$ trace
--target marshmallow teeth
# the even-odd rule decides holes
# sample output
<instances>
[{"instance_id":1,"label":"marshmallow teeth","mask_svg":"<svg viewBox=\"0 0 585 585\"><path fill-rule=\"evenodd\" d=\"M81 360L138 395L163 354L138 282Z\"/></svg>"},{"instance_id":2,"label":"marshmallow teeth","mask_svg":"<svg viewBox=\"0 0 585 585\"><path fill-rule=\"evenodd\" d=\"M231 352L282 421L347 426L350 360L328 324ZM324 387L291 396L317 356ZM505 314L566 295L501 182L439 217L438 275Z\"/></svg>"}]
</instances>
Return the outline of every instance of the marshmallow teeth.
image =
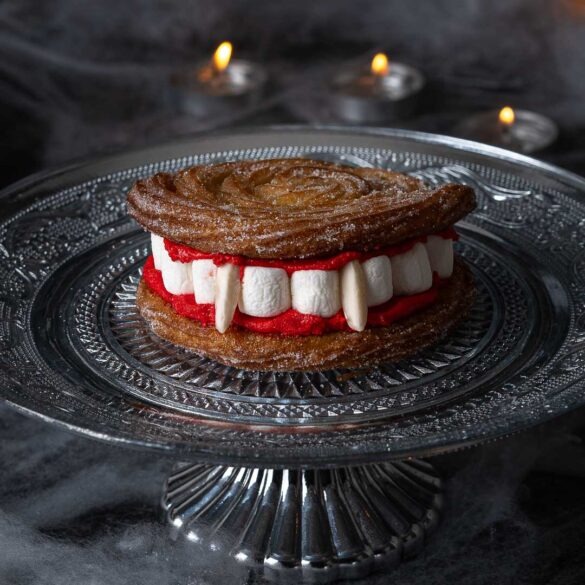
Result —
<instances>
[{"instance_id":1,"label":"marshmallow teeth","mask_svg":"<svg viewBox=\"0 0 585 585\"><path fill-rule=\"evenodd\" d=\"M350 328L356 331L363 331L366 327L368 311L366 293L366 283L364 271L359 261L355 260L345 265L341 271L341 297L342 305L345 317Z\"/></svg>"},{"instance_id":2,"label":"marshmallow teeth","mask_svg":"<svg viewBox=\"0 0 585 585\"><path fill-rule=\"evenodd\" d=\"M192 262L192 277L195 301L200 304L212 304L215 300L215 283L217 271L217 267L212 260L208 259L198 260Z\"/></svg>"},{"instance_id":3,"label":"marshmallow teeth","mask_svg":"<svg viewBox=\"0 0 585 585\"><path fill-rule=\"evenodd\" d=\"M438 273L439 278L447 278L452 275L454 262L453 249L453 240L431 235L427 237L426 247L432 271Z\"/></svg>"},{"instance_id":4,"label":"marshmallow teeth","mask_svg":"<svg viewBox=\"0 0 585 585\"><path fill-rule=\"evenodd\" d=\"M229 327L232 321L238 301L240 289L239 267L231 264L225 264L217 268L215 283L215 321L216 329L221 333L225 333Z\"/></svg>"},{"instance_id":5,"label":"marshmallow teeth","mask_svg":"<svg viewBox=\"0 0 585 585\"><path fill-rule=\"evenodd\" d=\"M285 270L279 268L257 267L246 267L244 271L239 307L241 312L256 317L270 317L280 314L291 307L291 299L288 275Z\"/></svg>"},{"instance_id":6,"label":"marshmallow teeth","mask_svg":"<svg viewBox=\"0 0 585 585\"><path fill-rule=\"evenodd\" d=\"M151 247L154 263L156 269L162 270L163 256L167 253L164 244L164 238L161 237L151 232Z\"/></svg>"},{"instance_id":7,"label":"marshmallow teeth","mask_svg":"<svg viewBox=\"0 0 585 585\"><path fill-rule=\"evenodd\" d=\"M416 294L429 289L432 285L432 273L430 264L425 245L419 242L409 251L391 258L391 265L393 280L394 293L398 295L407 295Z\"/></svg>"},{"instance_id":8,"label":"marshmallow teeth","mask_svg":"<svg viewBox=\"0 0 585 585\"><path fill-rule=\"evenodd\" d=\"M284 269L260 266L246 266L240 281L240 267L230 264L217 267L211 259L196 260L190 263L173 262L166 250L163 237L151 233L151 244L155 267L161 272L164 286L168 292L175 295L194 294L195 302L201 304L215 304L216 328L221 334L228 330L237 306L243 314L255 317L274 317L292 308L302 314L330 318L342 309L349 327L355 331L364 331L367 325L368 308L382 305L397 295L411 295L423 292L432 287L434 271L441 279L452 276L454 264L453 241L439 236L428 235L425 243L418 242L407 252L391 257L384 255L373 257L362 262L355 260L348 263L339 270L295 270L290 278Z\"/></svg>"},{"instance_id":9,"label":"marshmallow teeth","mask_svg":"<svg viewBox=\"0 0 585 585\"><path fill-rule=\"evenodd\" d=\"M324 317L330 317L336 314L341 308L341 303L339 285L339 273L335 271L313 270L301 270L293 272L290 282L291 286L292 308L303 314L312 314Z\"/></svg>"},{"instance_id":10,"label":"marshmallow teeth","mask_svg":"<svg viewBox=\"0 0 585 585\"><path fill-rule=\"evenodd\" d=\"M386 302L392 298L393 294L392 266L390 259L386 256L378 256L365 261L362 266L364 273L366 285L367 303L368 307L377 306Z\"/></svg>"},{"instance_id":11,"label":"marshmallow teeth","mask_svg":"<svg viewBox=\"0 0 585 585\"><path fill-rule=\"evenodd\" d=\"M168 292L175 295L193 294L193 287L191 271L191 265L173 261L168 254L165 249L162 250L161 269L164 286Z\"/></svg>"}]
</instances>

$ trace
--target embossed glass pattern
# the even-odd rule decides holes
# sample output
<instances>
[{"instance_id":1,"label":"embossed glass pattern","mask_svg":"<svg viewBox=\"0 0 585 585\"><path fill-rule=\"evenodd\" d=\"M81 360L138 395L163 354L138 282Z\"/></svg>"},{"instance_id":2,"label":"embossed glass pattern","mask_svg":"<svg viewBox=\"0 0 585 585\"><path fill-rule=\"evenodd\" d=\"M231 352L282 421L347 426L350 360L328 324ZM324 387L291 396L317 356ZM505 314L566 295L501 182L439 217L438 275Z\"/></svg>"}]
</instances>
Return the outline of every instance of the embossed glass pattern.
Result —
<instances>
[{"instance_id":1,"label":"embossed glass pattern","mask_svg":"<svg viewBox=\"0 0 585 585\"><path fill-rule=\"evenodd\" d=\"M3 195L10 211L0 226L0 395L19 408L99 438L159 448L209 461L278 465L329 465L426 454L504 435L584 403L585 368L585 213L583 180L517 155L466 142L409 133L293 129L197 139L112 158L18 186ZM470 315L449 338L433 348L401 363L358 372L275 373L243 372L191 354L152 335L136 311L134 297L142 263L148 253L147 238L125 213L125 195L135 178L196 163L282 156L307 156L365 166L381 166L415 174L433 184L454 180L472 185L479 195L479 209L458 227L462 237L457 249L472 266L480 292Z\"/></svg>"}]
</instances>

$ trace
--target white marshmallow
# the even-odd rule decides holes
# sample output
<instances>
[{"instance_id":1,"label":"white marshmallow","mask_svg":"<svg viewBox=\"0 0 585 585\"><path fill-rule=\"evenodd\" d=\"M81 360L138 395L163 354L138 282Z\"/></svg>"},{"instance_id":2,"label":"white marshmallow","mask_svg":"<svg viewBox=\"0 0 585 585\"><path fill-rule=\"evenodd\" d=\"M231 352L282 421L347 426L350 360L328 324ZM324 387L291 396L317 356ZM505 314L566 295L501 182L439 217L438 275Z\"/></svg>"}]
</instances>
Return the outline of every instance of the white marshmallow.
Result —
<instances>
[{"instance_id":1,"label":"white marshmallow","mask_svg":"<svg viewBox=\"0 0 585 585\"><path fill-rule=\"evenodd\" d=\"M312 314L324 317L330 317L334 315L341 309L339 278L338 271L310 270L299 270L292 273L290 281L291 286L292 308L303 314Z\"/></svg>"},{"instance_id":2,"label":"white marshmallow","mask_svg":"<svg viewBox=\"0 0 585 585\"><path fill-rule=\"evenodd\" d=\"M196 260L192 262L192 278L195 300L198 304L212 304L215 300L215 283L217 271L217 267L211 259L205 259L201 260Z\"/></svg>"},{"instance_id":3,"label":"white marshmallow","mask_svg":"<svg viewBox=\"0 0 585 585\"><path fill-rule=\"evenodd\" d=\"M191 272L191 263L174 262L165 249L162 254L162 265L161 269L163 282L166 289L169 293L177 295L193 293L193 288Z\"/></svg>"},{"instance_id":4,"label":"white marshmallow","mask_svg":"<svg viewBox=\"0 0 585 585\"><path fill-rule=\"evenodd\" d=\"M289 281L286 271L281 268L247 266L244 271L239 306L240 312L257 317L271 317L279 314L291 307L291 299Z\"/></svg>"},{"instance_id":5,"label":"white marshmallow","mask_svg":"<svg viewBox=\"0 0 585 585\"><path fill-rule=\"evenodd\" d=\"M391 299L393 295L392 266L388 256L379 256L367 260L363 262L362 267L365 274L367 302L368 306L376 306L384 303Z\"/></svg>"},{"instance_id":6,"label":"white marshmallow","mask_svg":"<svg viewBox=\"0 0 585 585\"><path fill-rule=\"evenodd\" d=\"M394 293L398 295L405 295L416 294L429 289L432 285L432 273L428 256L424 245L419 242L413 246L411 250L402 254L394 256L391 260L393 280Z\"/></svg>"},{"instance_id":7,"label":"white marshmallow","mask_svg":"<svg viewBox=\"0 0 585 585\"><path fill-rule=\"evenodd\" d=\"M151 248L154 261L154 265L156 269L160 270L162 269L163 255L166 251L164 244L164 238L161 237L151 232Z\"/></svg>"},{"instance_id":8,"label":"white marshmallow","mask_svg":"<svg viewBox=\"0 0 585 585\"><path fill-rule=\"evenodd\" d=\"M215 322L216 328L220 333L224 333L229 327L232 321L238 301L240 289L239 267L231 264L225 264L217 268L215 283Z\"/></svg>"},{"instance_id":9,"label":"white marshmallow","mask_svg":"<svg viewBox=\"0 0 585 585\"><path fill-rule=\"evenodd\" d=\"M453 251L453 240L431 235L427 237L426 247L432 271L438 273L439 277L443 278L447 278L452 275L454 258Z\"/></svg>"},{"instance_id":10,"label":"white marshmallow","mask_svg":"<svg viewBox=\"0 0 585 585\"><path fill-rule=\"evenodd\" d=\"M342 269L340 274L341 284L341 297L343 310L347 323L352 330L359 331L363 331L366 327L368 311L366 297L366 283L363 269L359 261L355 260L346 264Z\"/></svg>"}]
</instances>

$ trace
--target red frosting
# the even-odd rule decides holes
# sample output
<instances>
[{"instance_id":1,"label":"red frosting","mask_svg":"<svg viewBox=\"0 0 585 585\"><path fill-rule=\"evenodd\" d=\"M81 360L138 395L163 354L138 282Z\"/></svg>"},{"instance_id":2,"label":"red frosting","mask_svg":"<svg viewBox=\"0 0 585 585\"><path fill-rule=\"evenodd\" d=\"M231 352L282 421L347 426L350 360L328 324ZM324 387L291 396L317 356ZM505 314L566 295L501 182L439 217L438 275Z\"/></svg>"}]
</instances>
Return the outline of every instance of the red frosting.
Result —
<instances>
[{"instance_id":1,"label":"red frosting","mask_svg":"<svg viewBox=\"0 0 585 585\"><path fill-rule=\"evenodd\" d=\"M172 260L187 263L195 260L210 259L218 266L228 263L240 266L261 266L283 268L289 275L296 270L338 270L351 261L356 260L364 261L370 258L381 255L394 256L408 251L418 242L426 242L427 236L421 236L390 247L368 252L346 251L330 257L305 259L252 259L241 256L202 252L184 245L164 239L165 247ZM452 228L433 234L446 239L458 240L458 233Z\"/></svg>"},{"instance_id":2,"label":"red frosting","mask_svg":"<svg viewBox=\"0 0 585 585\"><path fill-rule=\"evenodd\" d=\"M330 318L301 314L292 308L274 317L255 317L243 314L237 308L232 323L237 326L259 333L295 336L318 335L335 331L351 331L341 310ZM161 272L154 267L153 257L151 255L146 261L143 271L144 280L151 290L173 306L174 310L182 316L196 320L203 326L215 326L215 308L213 304L197 304L193 294L173 295L166 290L163 283ZM381 305L369 308L367 324L371 327L387 326L425 308L436 301L440 282L435 273L434 283L431 289L419 294L397 297Z\"/></svg>"},{"instance_id":3,"label":"red frosting","mask_svg":"<svg viewBox=\"0 0 585 585\"><path fill-rule=\"evenodd\" d=\"M195 260L210 259L218 266L228 263L240 266L242 274L244 266L262 266L283 268L289 275L296 270L338 270L351 261L356 259L362 261L381 255L393 256L408 251L418 242L426 242L427 236L421 236L391 247L369 252L346 251L331 257L300 260L253 259L235 255L202 252L181 244L164 239L165 247L172 260L188 263ZM237 326L259 333L293 336L319 335L335 331L351 331L341 310L334 316L326 318L315 315L302 314L292 308L274 317L253 317L236 310L232 323ZM215 326L215 308L213 304L197 304L193 294L181 295L173 295L165 289L161 273L154 266L153 256L149 256L145 264L143 274L145 281L151 290L171 305L178 314L194 320L207 327ZM382 327L404 318L427 307L435 302L441 282L435 273L433 285L428 291L413 295L396 297L381 305L369 308L367 323L369 327ZM457 241L458 235L453 227L433 235Z\"/></svg>"}]
</instances>

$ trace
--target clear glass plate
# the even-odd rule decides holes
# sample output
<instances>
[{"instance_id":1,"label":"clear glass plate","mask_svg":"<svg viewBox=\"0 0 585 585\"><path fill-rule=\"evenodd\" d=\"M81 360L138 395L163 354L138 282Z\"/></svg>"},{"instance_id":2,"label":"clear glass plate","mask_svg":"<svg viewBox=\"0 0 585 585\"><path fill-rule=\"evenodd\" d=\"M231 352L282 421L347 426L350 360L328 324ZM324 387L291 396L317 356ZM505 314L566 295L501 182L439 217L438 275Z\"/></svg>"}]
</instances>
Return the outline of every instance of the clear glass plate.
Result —
<instances>
[{"instance_id":1,"label":"clear glass plate","mask_svg":"<svg viewBox=\"0 0 585 585\"><path fill-rule=\"evenodd\" d=\"M20 183L3 194L4 216L0 228L0 396L20 409L100 439L163 449L174 455L221 463L328 466L435 453L509 434L585 403L585 180L520 155L455 139L402 131L278 128L199 138L104 158ZM133 302L142 264L148 253L148 238L125 213L125 195L136 178L199 163L280 156L303 156L410 172L431 183L462 182L475 187L479 200L478 209L457 227L462 237L457 247L474 271L479 292L471 314L448 339L410 359L368 370L303 373L265 373L236 370L178 348L152 334L137 312Z\"/></svg>"}]
</instances>

